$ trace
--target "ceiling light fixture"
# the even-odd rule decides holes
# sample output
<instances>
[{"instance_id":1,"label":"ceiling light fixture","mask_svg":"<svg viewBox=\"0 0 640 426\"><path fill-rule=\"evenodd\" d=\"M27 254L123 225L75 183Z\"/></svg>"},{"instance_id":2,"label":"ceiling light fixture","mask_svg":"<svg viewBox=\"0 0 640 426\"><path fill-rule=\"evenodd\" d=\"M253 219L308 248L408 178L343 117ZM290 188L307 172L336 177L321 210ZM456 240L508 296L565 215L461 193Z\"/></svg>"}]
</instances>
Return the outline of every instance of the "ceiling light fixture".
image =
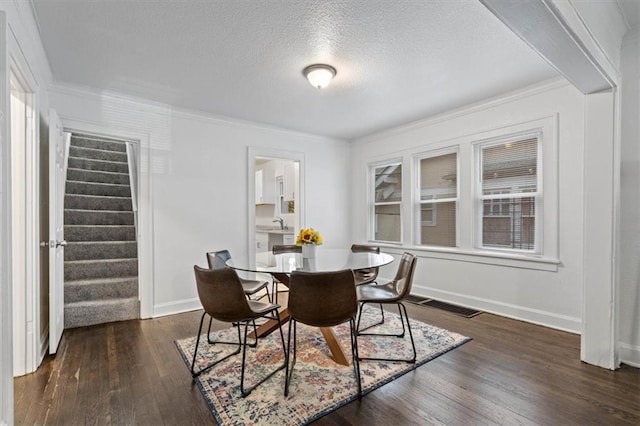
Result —
<instances>
[{"instance_id":1,"label":"ceiling light fixture","mask_svg":"<svg viewBox=\"0 0 640 426\"><path fill-rule=\"evenodd\" d=\"M308 80L311 85L319 89L327 87L332 79L337 73L336 69L331 66L323 64L314 64L304 68L303 73Z\"/></svg>"}]
</instances>

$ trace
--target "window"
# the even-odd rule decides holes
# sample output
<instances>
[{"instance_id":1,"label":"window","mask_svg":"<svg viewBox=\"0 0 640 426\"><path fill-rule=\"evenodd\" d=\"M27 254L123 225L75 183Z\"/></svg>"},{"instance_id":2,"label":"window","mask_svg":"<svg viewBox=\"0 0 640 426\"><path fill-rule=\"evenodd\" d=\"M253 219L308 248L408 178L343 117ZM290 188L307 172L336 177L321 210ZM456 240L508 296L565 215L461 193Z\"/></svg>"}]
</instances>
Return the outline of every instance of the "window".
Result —
<instances>
[{"instance_id":1,"label":"window","mask_svg":"<svg viewBox=\"0 0 640 426\"><path fill-rule=\"evenodd\" d=\"M426 144L406 147L399 151L389 145L388 158L363 165L367 174L368 210L368 239L384 246L401 244L408 249L423 251L427 257L545 270L557 270L559 225L558 152L558 114L450 138L437 132L425 136Z\"/></svg>"},{"instance_id":2,"label":"window","mask_svg":"<svg viewBox=\"0 0 640 426\"><path fill-rule=\"evenodd\" d=\"M397 242L401 242L401 228L402 178L402 163L393 163L373 166L370 170L371 172L372 186L374 191L371 206L372 228L373 226L371 238L376 241Z\"/></svg>"},{"instance_id":3,"label":"window","mask_svg":"<svg viewBox=\"0 0 640 426\"><path fill-rule=\"evenodd\" d=\"M477 145L479 172L478 197L479 203L480 247L484 248L531 251L537 251L537 216L539 200L542 196L541 187L538 182L539 158L539 142L540 136L536 134L498 141L488 141Z\"/></svg>"},{"instance_id":4,"label":"window","mask_svg":"<svg viewBox=\"0 0 640 426\"><path fill-rule=\"evenodd\" d=\"M457 233L457 227L456 222L458 198L457 152L435 155L425 158L418 158L419 187L418 208L419 223L417 240L418 244L436 246L453 247L457 245L456 237Z\"/></svg>"}]
</instances>

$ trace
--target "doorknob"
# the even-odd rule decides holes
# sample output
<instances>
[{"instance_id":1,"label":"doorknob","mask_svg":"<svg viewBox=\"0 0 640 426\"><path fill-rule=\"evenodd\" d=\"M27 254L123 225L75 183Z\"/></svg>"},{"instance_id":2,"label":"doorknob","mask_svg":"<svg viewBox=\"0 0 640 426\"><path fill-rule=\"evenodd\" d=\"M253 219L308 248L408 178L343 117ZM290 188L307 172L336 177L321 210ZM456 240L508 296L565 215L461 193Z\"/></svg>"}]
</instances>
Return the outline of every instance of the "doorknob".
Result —
<instances>
[{"instance_id":1,"label":"doorknob","mask_svg":"<svg viewBox=\"0 0 640 426\"><path fill-rule=\"evenodd\" d=\"M68 244L67 243L66 240L60 240L62 241L57 241L55 245L56 248L61 246L64 247Z\"/></svg>"},{"instance_id":2,"label":"doorknob","mask_svg":"<svg viewBox=\"0 0 640 426\"><path fill-rule=\"evenodd\" d=\"M41 241L39 245L44 248L44 247L48 247L49 245L49 241Z\"/></svg>"}]
</instances>

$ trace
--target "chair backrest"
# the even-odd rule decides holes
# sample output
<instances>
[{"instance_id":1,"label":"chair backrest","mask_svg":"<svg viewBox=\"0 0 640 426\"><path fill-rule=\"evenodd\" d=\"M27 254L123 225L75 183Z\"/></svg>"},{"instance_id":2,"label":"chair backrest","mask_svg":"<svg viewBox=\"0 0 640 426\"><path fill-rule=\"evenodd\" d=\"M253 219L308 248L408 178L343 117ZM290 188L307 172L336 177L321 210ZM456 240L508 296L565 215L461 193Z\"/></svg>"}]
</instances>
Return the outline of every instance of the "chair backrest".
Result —
<instances>
[{"instance_id":1,"label":"chair backrest","mask_svg":"<svg viewBox=\"0 0 640 426\"><path fill-rule=\"evenodd\" d=\"M356 279L356 284L370 283L376 280L379 272L379 268L375 267L373 268L369 268L353 271ZM351 249L353 253L373 253L380 254L380 247L378 246L367 245L357 244L352 244Z\"/></svg>"},{"instance_id":2,"label":"chair backrest","mask_svg":"<svg viewBox=\"0 0 640 426\"><path fill-rule=\"evenodd\" d=\"M400 298L404 298L410 294L415 269L417 261L417 257L409 252L404 252L401 258L396 275L393 281L395 283L396 289Z\"/></svg>"},{"instance_id":3,"label":"chair backrest","mask_svg":"<svg viewBox=\"0 0 640 426\"><path fill-rule=\"evenodd\" d=\"M249 305L239 278L235 270L230 268L214 269L205 269L194 265L195 274L199 299L206 313L217 320L228 322L235 322L254 317L255 316Z\"/></svg>"},{"instance_id":4,"label":"chair backrest","mask_svg":"<svg viewBox=\"0 0 640 426\"><path fill-rule=\"evenodd\" d=\"M288 311L294 319L305 324L318 327L328 327L340 324L350 319L356 314L358 306L353 273L350 269L341 271L316 273L297 271L293 271L290 277L288 305Z\"/></svg>"},{"instance_id":5,"label":"chair backrest","mask_svg":"<svg viewBox=\"0 0 640 426\"><path fill-rule=\"evenodd\" d=\"M208 263L210 269L222 269L226 267L225 262L232 258L228 250L220 250L222 251L208 252L206 254Z\"/></svg>"},{"instance_id":6,"label":"chair backrest","mask_svg":"<svg viewBox=\"0 0 640 426\"><path fill-rule=\"evenodd\" d=\"M273 245L272 248L272 254L291 253L302 253L302 246L294 245Z\"/></svg>"},{"instance_id":7,"label":"chair backrest","mask_svg":"<svg viewBox=\"0 0 640 426\"><path fill-rule=\"evenodd\" d=\"M352 244L351 249L351 251L355 253L358 252L368 252L380 254L380 247L378 246L365 245L357 244Z\"/></svg>"}]
</instances>

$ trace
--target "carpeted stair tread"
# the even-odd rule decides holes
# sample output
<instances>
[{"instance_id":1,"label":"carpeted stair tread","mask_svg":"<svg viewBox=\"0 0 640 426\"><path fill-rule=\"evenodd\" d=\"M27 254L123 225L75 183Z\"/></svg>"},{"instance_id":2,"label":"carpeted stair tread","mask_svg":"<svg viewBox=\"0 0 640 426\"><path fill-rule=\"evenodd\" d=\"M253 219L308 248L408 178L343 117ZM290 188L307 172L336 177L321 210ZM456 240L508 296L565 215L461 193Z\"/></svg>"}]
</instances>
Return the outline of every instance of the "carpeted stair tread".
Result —
<instances>
[{"instance_id":1,"label":"carpeted stair tread","mask_svg":"<svg viewBox=\"0 0 640 426\"><path fill-rule=\"evenodd\" d=\"M136 241L136 231L134 225L64 225L64 234L65 238L68 242L79 241L91 241L95 242L100 241Z\"/></svg>"},{"instance_id":2,"label":"carpeted stair tread","mask_svg":"<svg viewBox=\"0 0 640 426\"><path fill-rule=\"evenodd\" d=\"M90 138L84 137L72 136L71 138L70 145L72 146L105 150L113 151L118 152L122 152L126 153L126 144L122 142L97 138Z\"/></svg>"},{"instance_id":3,"label":"carpeted stair tread","mask_svg":"<svg viewBox=\"0 0 640 426\"><path fill-rule=\"evenodd\" d=\"M68 163L69 167L88 170L105 171L111 172L126 173L128 172L128 164L126 163L115 162L89 159L73 157L68 157Z\"/></svg>"},{"instance_id":4,"label":"carpeted stair tread","mask_svg":"<svg viewBox=\"0 0 640 426\"><path fill-rule=\"evenodd\" d=\"M86 326L103 323L135 319L140 317L139 301L136 296L131 298L124 298L104 300L76 302L65 304L65 328L70 328Z\"/></svg>"},{"instance_id":5,"label":"carpeted stair tread","mask_svg":"<svg viewBox=\"0 0 640 426\"><path fill-rule=\"evenodd\" d=\"M131 197L107 196L88 195L80 194L67 194L65 197L65 209L85 210L116 211L132 211L132 202Z\"/></svg>"},{"instance_id":6,"label":"carpeted stair tread","mask_svg":"<svg viewBox=\"0 0 640 426\"><path fill-rule=\"evenodd\" d=\"M118 184L98 182L92 182L76 181L68 179L66 185L66 194L90 195L105 196L110 196L131 197L131 190L129 184Z\"/></svg>"},{"instance_id":7,"label":"carpeted stair tread","mask_svg":"<svg viewBox=\"0 0 640 426\"><path fill-rule=\"evenodd\" d=\"M74 157L110 161L127 163L127 156L126 152L118 152L116 151L91 148L76 146L70 146L69 152L69 156Z\"/></svg>"},{"instance_id":8,"label":"carpeted stair tread","mask_svg":"<svg viewBox=\"0 0 640 426\"><path fill-rule=\"evenodd\" d=\"M65 238L68 242L64 255L65 328L69 328L123 320L139 318L137 245L126 146L125 142L84 135L72 135L69 153L64 212Z\"/></svg>"},{"instance_id":9,"label":"carpeted stair tread","mask_svg":"<svg viewBox=\"0 0 640 426\"><path fill-rule=\"evenodd\" d=\"M124 298L137 297L138 289L138 276L132 276L130 277L84 280L70 281L64 283L64 297L65 303L72 303L95 300Z\"/></svg>"},{"instance_id":10,"label":"carpeted stair tread","mask_svg":"<svg viewBox=\"0 0 640 426\"><path fill-rule=\"evenodd\" d=\"M132 211L121 211L105 210L101 211L80 209L65 209L64 214L64 219L65 225L134 225L134 215Z\"/></svg>"},{"instance_id":11,"label":"carpeted stair tread","mask_svg":"<svg viewBox=\"0 0 640 426\"><path fill-rule=\"evenodd\" d=\"M137 242L133 241L86 241L82 242L67 242L64 252L64 261L87 260L114 259L137 259Z\"/></svg>"},{"instance_id":12,"label":"carpeted stair tread","mask_svg":"<svg viewBox=\"0 0 640 426\"><path fill-rule=\"evenodd\" d=\"M104 183L121 184L130 185L129 174L127 173L92 170L76 168L67 168L67 180L89 182Z\"/></svg>"},{"instance_id":13,"label":"carpeted stair tread","mask_svg":"<svg viewBox=\"0 0 640 426\"><path fill-rule=\"evenodd\" d=\"M123 258L118 259L82 260L64 261L64 276L65 282L69 281L80 280L118 277L124 277L137 275L138 271L138 263L136 258Z\"/></svg>"}]
</instances>

